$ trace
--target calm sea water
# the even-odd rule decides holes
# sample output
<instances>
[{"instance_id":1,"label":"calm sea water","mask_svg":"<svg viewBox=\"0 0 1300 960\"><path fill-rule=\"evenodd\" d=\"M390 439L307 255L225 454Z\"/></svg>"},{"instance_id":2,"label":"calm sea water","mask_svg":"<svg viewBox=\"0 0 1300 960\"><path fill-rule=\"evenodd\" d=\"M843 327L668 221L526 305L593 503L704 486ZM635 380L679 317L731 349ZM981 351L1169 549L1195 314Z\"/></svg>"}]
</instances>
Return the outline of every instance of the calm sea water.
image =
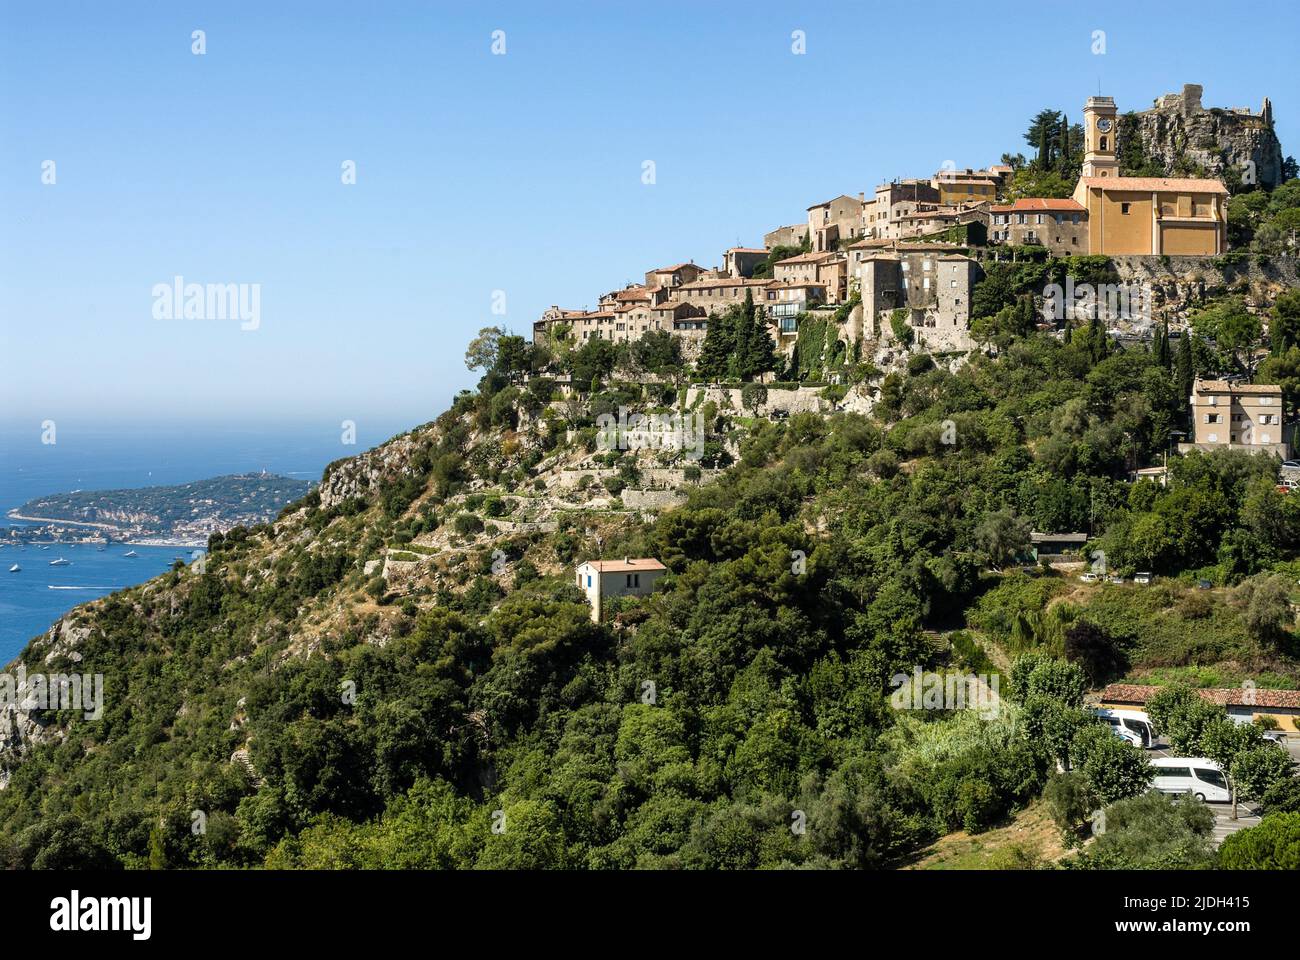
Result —
<instances>
[{"instance_id":1,"label":"calm sea water","mask_svg":"<svg viewBox=\"0 0 1300 960\"><path fill-rule=\"evenodd\" d=\"M55 444L43 444L40 424L0 423L0 526L20 525L5 515L33 497L72 490L110 489L177 484L225 474L266 471L308 480L318 480L325 465L341 457L354 455L408 428L410 424L357 424L357 445L342 445L337 423L258 426L172 426L114 425L90 427L59 423ZM45 550L33 544L25 547L0 546L0 664L5 664L70 608L146 580L166 571L178 555L188 559L192 548L111 545L101 552L94 544L51 544ZM70 564L50 567L49 561L61 557ZM15 562L22 568L17 574L7 572ZM123 556L131 548L139 555L133 559Z\"/></svg>"}]
</instances>

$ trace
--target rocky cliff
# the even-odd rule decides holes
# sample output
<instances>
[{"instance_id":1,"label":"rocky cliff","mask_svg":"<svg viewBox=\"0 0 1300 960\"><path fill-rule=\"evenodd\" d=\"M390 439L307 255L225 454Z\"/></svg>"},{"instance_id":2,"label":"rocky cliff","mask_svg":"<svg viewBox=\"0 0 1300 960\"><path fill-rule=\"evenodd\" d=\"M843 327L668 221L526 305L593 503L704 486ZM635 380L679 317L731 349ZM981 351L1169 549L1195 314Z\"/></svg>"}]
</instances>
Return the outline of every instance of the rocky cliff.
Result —
<instances>
[{"instance_id":1,"label":"rocky cliff","mask_svg":"<svg viewBox=\"0 0 1300 960\"><path fill-rule=\"evenodd\" d=\"M1283 150L1274 130L1271 104L1266 97L1258 113L1245 107L1226 108L1204 107L1201 102L1202 86L1188 83L1181 93L1166 94L1155 101L1153 108L1127 117L1120 131L1120 153L1125 154L1125 139L1136 131L1147 158L1162 167L1167 175L1187 174L1199 167L1208 175L1233 183L1239 178L1248 183L1251 176L1261 186L1270 189L1283 181Z\"/></svg>"}]
</instances>

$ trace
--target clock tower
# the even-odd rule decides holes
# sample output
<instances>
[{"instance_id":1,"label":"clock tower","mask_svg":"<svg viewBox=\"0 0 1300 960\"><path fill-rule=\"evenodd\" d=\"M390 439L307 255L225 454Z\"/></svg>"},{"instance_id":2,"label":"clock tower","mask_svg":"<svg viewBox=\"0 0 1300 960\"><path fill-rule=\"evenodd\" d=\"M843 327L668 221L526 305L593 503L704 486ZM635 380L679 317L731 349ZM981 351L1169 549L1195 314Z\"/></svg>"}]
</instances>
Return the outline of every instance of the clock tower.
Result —
<instances>
[{"instance_id":1,"label":"clock tower","mask_svg":"<svg viewBox=\"0 0 1300 960\"><path fill-rule=\"evenodd\" d=\"M1084 107L1085 155L1082 167L1082 177L1119 177L1119 165L1116 154L1117 112L1113 97L1089 97Z\"/></svg>"}]
</instances>

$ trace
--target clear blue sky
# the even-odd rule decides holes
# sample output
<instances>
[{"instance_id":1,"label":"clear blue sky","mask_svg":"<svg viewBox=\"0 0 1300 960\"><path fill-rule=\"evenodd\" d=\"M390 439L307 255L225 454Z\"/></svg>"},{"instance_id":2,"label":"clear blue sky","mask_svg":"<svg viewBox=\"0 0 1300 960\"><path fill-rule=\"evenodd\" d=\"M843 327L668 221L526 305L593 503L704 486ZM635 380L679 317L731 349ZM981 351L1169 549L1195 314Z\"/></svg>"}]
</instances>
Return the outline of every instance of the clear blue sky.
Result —
<instances>
[{"instance_id":1,"label":"clear blue sky","mask_svg":"<svg viewBox=\"0 0 1300 960\"><path fill-rule=\"evenodd\" d=\"M759 245L764 230L800 219L807 205L900 175L930 175L946 161L978 167L1019 149L1029 116L1048 105L1077 118L1084 98L1100 89L1126 109L1145 109L1156 96L1199 81L1207 105L1254 107L1271 97L1284 150L1300 154L1300 94L1294 63L1300 18L1294 3L1093 4L847 3L608 3L58 2L0 6L0 401L13 419L266 421L292 419L424 422L476 378L463 368L463 346L479 327L500 321L522 333L548 304L580 307L656 265L689 259L714 265L727 245ZM261 284L261 329L244 332L235 321L153 319L151 287L178 274L193 282ZM357 162L357 185L340 184L342 161ZM491 55L491 31L506 31L506 55ZM41 185L41 163L56 161L57 185ZM191 54L192 30L206 30L206 55ZM806 55L791 54L791 31L806 31ZM491 314L493 290L506 291L506 317ZM642 161L656 162L657 184L641 184ZM1093 30L1106 31L1106 54L1091 53Z\"/></svg>"}]
</instances>

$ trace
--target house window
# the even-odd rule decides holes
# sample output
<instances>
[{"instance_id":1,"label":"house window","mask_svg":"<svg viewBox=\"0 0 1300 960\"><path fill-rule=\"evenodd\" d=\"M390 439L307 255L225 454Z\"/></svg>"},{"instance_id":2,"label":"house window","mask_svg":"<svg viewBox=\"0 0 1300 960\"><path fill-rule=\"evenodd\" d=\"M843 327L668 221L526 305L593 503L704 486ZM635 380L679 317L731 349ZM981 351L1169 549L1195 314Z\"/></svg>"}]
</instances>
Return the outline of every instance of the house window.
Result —
<instances>
[{"instance_id":1,"label":"house window","mask_svg":"<svg viewBox=\"0 0 1300 960\"><path fill-rule=\"evenodd\" d=\"M626 579L626 588L639 588L639 574L627 574Z\"/></svg>"},{"instance_id":2,"label":"house window","mask_svg":"<svg viewBox=\"0 0 1300 960\"><path fill-rule=\"evenodd\" d=\"M1121 205L1121 214L1126 215L1130 213L1130 203L1124 201Z\"/></svg>"},{"instance_id":3,"label":"house window","mask_svg":"<svg viewBox=\"0 0 1300 960\"><path fill-rule=\"evenodd\" d=\"M587 586L589 589L592 585L592 579L591 575L587 575Z\"/></svg>"},{"instance_id":4,"label":"house window","mask_svg":"<svg viewBox=\"0 0 1300 960\"><path fill-rule=\"evenodd\" d=\"M956 280L955 279L950 281L950 285L952 288L956 288L958 284Z\"/></svg>"}]
</instances>

